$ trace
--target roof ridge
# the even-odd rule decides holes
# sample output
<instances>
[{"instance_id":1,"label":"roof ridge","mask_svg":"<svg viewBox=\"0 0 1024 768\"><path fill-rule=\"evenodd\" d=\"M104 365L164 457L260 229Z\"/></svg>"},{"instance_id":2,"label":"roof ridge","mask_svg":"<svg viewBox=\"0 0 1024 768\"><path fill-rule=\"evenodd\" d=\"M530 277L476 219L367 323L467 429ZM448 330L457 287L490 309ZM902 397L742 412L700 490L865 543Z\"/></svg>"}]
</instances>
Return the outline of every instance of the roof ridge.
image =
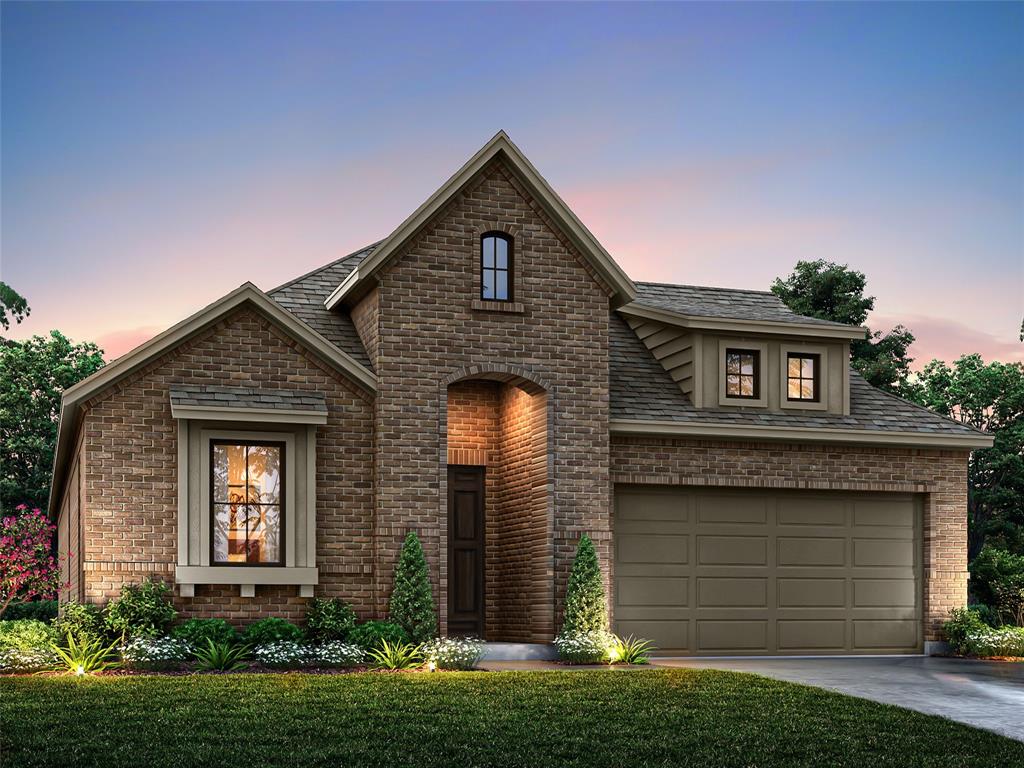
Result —
<instances>
[{"instance_id":1,"label":"roof ridge","mask_svg":"<svg viewBox=\"0 0 1024 768\"><path fill-rule=\"evenodd\" d=\"M979 434L987 435L988 433L978 428L971 424L955 419L948 415L945 415L894 393L887 391L875 386L866 380L866 378L850 365L850 371L851 377L855 377L859 379L867 386L886 396L897 400L919 411L922 411L930 415L969 429Z\"/></svg>"},{"instance_id":2,"label":"roof ridge","mask_svg":"<svg viewBox=\"0 0 1024 768\"><path fill-rule=\"evenodd\" d=\"M350 258L371 250L383 242L383 238L371 244L309 271L295 278L289 280L268 291L268 295L275 293L300 281L332 267Z\"/></svg>"},{"instance_id":3,"label":"roof ridge","mask_svg":"<svg viewBox=\"0 0 1024 768\"><path fill-rule=\"evenodd\" d=\"M712 290L730 292L738 292L772 296L781 301L778 296L770 291L765 291L753 289L735 288L716 286L671 283L652 281L634 281L638 285L649 285L680 288L692 288L704 290Z\"/></svg>"}]
</instances>

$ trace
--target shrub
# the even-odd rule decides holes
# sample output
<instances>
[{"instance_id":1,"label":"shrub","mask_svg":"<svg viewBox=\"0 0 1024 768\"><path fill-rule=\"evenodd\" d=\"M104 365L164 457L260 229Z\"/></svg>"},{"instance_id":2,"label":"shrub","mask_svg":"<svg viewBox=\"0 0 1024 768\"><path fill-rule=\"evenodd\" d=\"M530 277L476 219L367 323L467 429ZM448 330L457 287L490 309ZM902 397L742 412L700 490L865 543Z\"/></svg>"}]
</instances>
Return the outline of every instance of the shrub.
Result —
<instances>
[{"instance_id":1,"label":"shrub","mask_svg":"<svg viewBox=\"0 0 1024 768\"><path fill-rule=\"evenodd\" d=\"M609 628L608 610L602 576L595 549L589 536L585 534L580 539L570 573L567 589L562 634L573 635L594 632L607 632Z\"/></svg>"},{"instance_id":2,"label":"shrub","mask_svg":"<svg viewBox=\"0 0 1024 768\"><path fill-rule=\"evenodd\" d=\"M369 655L376 667L391 671L410 669L420 666L423 662L422 646L409 643L397 643L393 644L383 640L379 647L370 651Z\"/></svg>"},{"instance_id":3,"label":"shrub","mask_svg":"<svg viewBox=\"0 0 1024 768\"><path fill-rule=\"evenodd\" d=\"M126 666L135 669L145 669L152 670L176 668L189 659L192 655L192 646L183 640L171 637L154 637L143 635L137 635L122 646L121 653L122 660Z\"/></svg>"},{"instance_id":4,"label":"shrub","mask_svg":"<svg viewBox=\"0 0 1024 768\"><path fill-rule=\"evenodd\" d=\"M269 667L280 668L297 668L303 666L308 660L308 648L295 640L278 640L265 644L256 646L254 650L254 657L259 663Z\"/></svg>"},{"instance_id":5,"label":"shrub","mask_svg":"<svg viewBox=\"0 0 1024 768\"><path fill-rule=\"evenodd\" d=\"M120 665L113 659L117 640L106 647L100 639L93 639L80 642L68 635L65 639L65 647L51 646L58 659L58 663L70 674L79 675L94 674Z\"/></svg>"},{"instance_id":6,"label":"shrub","mask_svg":"<svg viewBox=\"0 0 1024 768\"><path fill-rule=\"evenodd\" d=\"M654 647L652 642L629 635L626 639L616 636L609 651L609 663L637 664L649 664L649 656Z\"/></svg>"},{"instance_id":7,"label":"shrub","mask_svg":"<svg viewBox=\"0 0 1024 768\"><path fill-rule=\"evenodd\" d=\"M384 641L392 644L405 644L410 642L410 638L402 627L394 623L378 621L369 621L355 627L349 634L348 641L368 651L379 648Z\"/></svg>"},{"instance_id":8,"label":"shrub","mask_svg":"<svg viewBox=\"0 0 1024 768\"><path fill-rule=\"evenodd\" d=\"M234 627L223 619L202 619L194 618L186 621L172 630L172 635L188 644L194 648L204 648L210 640L217 643L235 644L238 640L238 634Z\"/></svg>"},{"instance_id":9,"label":"shrub","mask_svg":"<svg viewBox=\"0 0 1024 768\"><path fill-rule=\"evenodd\" d=\"M307 611L307 634L319 640L345 640L351 630L355 627L357 618L354 609L347 603L340 599L334 598L325 599L319 598L311 601Z\"/></svg>"},{"instance_id":10,"label":"shrub","mask_svg":"<svg viewBox=\"0 0 1024 768\"><path fill-rule=\"evenodd\" d=\"M971 652L969 640L970 636L984 630L987 626L976 611L971 609L953 609L950 613L950 619L943 624L943 632L954 653L961 655L969 655Z\"/></svg>"},{"instance_id":11,"label":"shrub","mask_svg":"<svg viewBox=\"0 0 1024 768\"><path fill-rule=\"evenodd\" d=\"M204 671L236 671L246 667L249 654L249 647L245 645L239 645L224 641L218 642L208 638L205 644L194 651L197 662L197 668Z\"/></svg>"},{"instance_id":12,"label":"shrub","mask_svg":"<svg viewBox=\"0 0 1024 768\"><path fill-rule=\"evenodd\" d=\"M474 669L484 654L484 642L471 638L439 638L430 641L423 646L423 654L427 662L435 665L438 669L467 670Z\"/></svg>"},{"instance_id":13,"label":"shrub","mask_svg":"<svg viewBox=\"0 0 1024 768\"><path fill-rule=\"evenodd\" d=\"M1024 555L1018 555L986 544L970 565L972 591L980 602L993 607L998 611L1002 620L1013 622L1019 625L1024 624Z\"/></svg>"},{"instance_id":14,"label":"shrub","mask_svg":"<svg viewBox=\"0 0 1024 768\"><path fill-rule=\"evenodd\" d=\"M967 606L969 609L977 613L980 619L987 625L993 627L997 627L1002 625L1002 621L999 617L997 610L985 604L978 603Z\"/></svg>"},{"instance_id":15,"label":"shrub","mask_svg":"<svg viewBox=\"0 0 1024 768\"><path fill-rule=\"evenodd\" d=\"M51 541L57 529L39 508L30 509L22 503L15 508L16 514L0 517L0 616L4 615L9 605L15 601L28 601L38 597L48 599L55 597L60 584L58 564L51 550Z\"/></svg>"},{"instance_id":16,"label":"shrub","mask_svg":"<svg viewBox=\"0 0 1024 768\"><path fill-rule=\"evenodd\" d=\"M419 539L415 532L410 531L406 536L395 572L393 590L389 604L389 612L390 620L402 627L413 642L422 643L436 635L437 627L436 613L425 559Z\"/></svg>"},{"instance_id":17,"label":"shrub","mask_svg":"<svg viewBox=\"0 0 1024 768\"><path fill-rule=\"evenodd\" d=\"M122 588L120 597L107 604L106 611L106 627L114 634L129 638L139 635L154 636L165 634L176 617L177 613L170 601L171 588L162 581L147 580L137 584L126 584Z\"/></svg>"},{"instance_id":18,"label":"shrub","mask_svg":"<svg viewBox=\"0 0 1024 768\"><path fill-rule=\"evenodd\" d=\"M49 623L53 621L58 614L58 604L56 600L35 600L22 602L12 602L3 614L3 620L32 619Z\"/></svg>"},{"instance_id":19,"label":"shrub","mask_svg":"<svg viewBox=\"0 0 1024 768\"><path fill-rule=\"evenodd\" d=\"M967 643L971 655L984 658L995 657L1024 657L1024 627L1006 626L999 628L984 627L968 634Z\"/></svg>"},{"instance_id":20,"label":"shrub","mask_svg":"<svg viewBox=\"0 0 1024 768\"><path fill-rule=\"evenodd\" d=\"M604 663L609 660L609 653L616 640L615 636L604 630L592 630L583 632L568 633L564 632L556 638L555 643L560 658L564 661L574 664L593 664Z\"/></svg>"},{"instance_id":21,"label":"shrub","mask_svg":"<svg viewBox=\"0 0 1024 768\"><path fill-rule=\"evenodd\" d=\"M322 667L342 668L356 666L365 662L366 653L362 648L356 645L335 640L330 640L307 649L307 662L312 665Z\"/></svg>"},{"instance_id":22,"label":"shrub","mask_svg":"<svg viewBox=\"0 0 1024 768\"><path fill-rule=\"evenodd\" d=\"M79 603L75 601L70 601L61 605L59 614L52 624L58 639L63 639L69 635L79 642L102 638L104 631L104 621L100 610L96 605Z\"/></svg>"},{"instance_id":23,"label":"shrub","mask_svg":"<svg viewBox=\"0 0 1024 768\"><path fill-rule=\"evenodd\" d=\"M303 638L302 629L295 624L285 619L274 617L268 617L254 622L247 627L244 634L245 641L254 646L266 645L280 641L300 642Z\"/></svg>"},{"instance_id":24,"label":"shrub","mask_svg":"<svg viewBox=\"0 0 1024 768\"><path fill-rule=\"evenodd\" d=\"M57 658L52 649L56 636L51 626L35 619L24 619L9 621L0 621L0 671L32 671L51 667Z\"/></svg>"}]
</instances>

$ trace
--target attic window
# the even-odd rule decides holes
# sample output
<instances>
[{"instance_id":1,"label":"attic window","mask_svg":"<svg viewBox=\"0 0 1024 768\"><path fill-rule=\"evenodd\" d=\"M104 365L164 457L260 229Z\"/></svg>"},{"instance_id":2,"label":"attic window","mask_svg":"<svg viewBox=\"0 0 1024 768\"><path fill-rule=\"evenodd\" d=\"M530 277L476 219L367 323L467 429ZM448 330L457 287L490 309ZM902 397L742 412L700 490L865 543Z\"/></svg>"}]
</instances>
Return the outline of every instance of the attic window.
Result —
<instances>
[{"instance_id":1,"label":"attic window","mask_svg":"<svg viewBox=\"0 0 1024 768\"><path fill-rule=\"evenodd\" d=\"M819 398L820 356L816 354L787 353L787 398L791 401L804 401L817 402Z\"/></svg>"},{"instance_id":2,"label":"attic window","mask_svg":"<svg viewBox=\"0 0 1024 768\"><path fill-rule=\"evenodd\" d=\"M726 353L725 369L726 377L726 396L730 398L737 398L755 400L760 398L760 355L758 350L742 349L728 349Z\"/></svg>"},{"instance_id":3,"label":"attic window","mask_svg":"<svg viewBox=\"0 0 1024 768\"><path fill-rule=\"evenodd\" d=\"M512 261L513 257L512 238L503 233L491 232L483 235L481 239L481 299L487 301L512 301Z\"/></svg>"}]
</instances>

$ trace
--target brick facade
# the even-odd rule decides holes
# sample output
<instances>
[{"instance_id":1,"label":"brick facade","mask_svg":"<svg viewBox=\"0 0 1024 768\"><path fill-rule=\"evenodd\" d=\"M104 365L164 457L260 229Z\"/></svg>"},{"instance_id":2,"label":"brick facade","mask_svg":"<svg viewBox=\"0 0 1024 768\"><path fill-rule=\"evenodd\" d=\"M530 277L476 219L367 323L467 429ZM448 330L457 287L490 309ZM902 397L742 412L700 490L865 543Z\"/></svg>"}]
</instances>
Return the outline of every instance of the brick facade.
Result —
<instances>
[{"instance_id":1,"label":"brick facade","mask_svg":"<svg viewBox=\"0 0 1024 768\"><path fill-rule=\"evenodd\" d=\"M967 451L773 444L614 437L611 442L611 478L613 483L684 485L784 489L805 489L920 493L925 497L923 537L925 641L940 640L939 629L951 608L964 606L967 595Z\"/></svg>"}]
</instances>

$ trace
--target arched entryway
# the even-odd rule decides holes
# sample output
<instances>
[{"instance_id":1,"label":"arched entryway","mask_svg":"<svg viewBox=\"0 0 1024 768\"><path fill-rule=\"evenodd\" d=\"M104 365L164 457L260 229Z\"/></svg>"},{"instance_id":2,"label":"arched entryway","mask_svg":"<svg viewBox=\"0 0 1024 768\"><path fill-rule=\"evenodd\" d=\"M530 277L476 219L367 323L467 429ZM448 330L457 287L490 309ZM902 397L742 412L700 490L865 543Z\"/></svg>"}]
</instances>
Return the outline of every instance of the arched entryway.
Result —
<instances>
[{"instance_id":1,"label":"arched entryway","mask_svg":"<svg viewBox=\"0 0 1024 768\"><path fill-rule=\"evenodd\" d=\"M545 384L521 369L502 366L485 370L463 370L451 376L444 386L444 427L442 431L442 482L445 488L442 521L442 621L449 633L481 636L490 641L549 642L553 635L554 606L552 465L549 439L553 392Z\"/></svg>"}]
</instances>

